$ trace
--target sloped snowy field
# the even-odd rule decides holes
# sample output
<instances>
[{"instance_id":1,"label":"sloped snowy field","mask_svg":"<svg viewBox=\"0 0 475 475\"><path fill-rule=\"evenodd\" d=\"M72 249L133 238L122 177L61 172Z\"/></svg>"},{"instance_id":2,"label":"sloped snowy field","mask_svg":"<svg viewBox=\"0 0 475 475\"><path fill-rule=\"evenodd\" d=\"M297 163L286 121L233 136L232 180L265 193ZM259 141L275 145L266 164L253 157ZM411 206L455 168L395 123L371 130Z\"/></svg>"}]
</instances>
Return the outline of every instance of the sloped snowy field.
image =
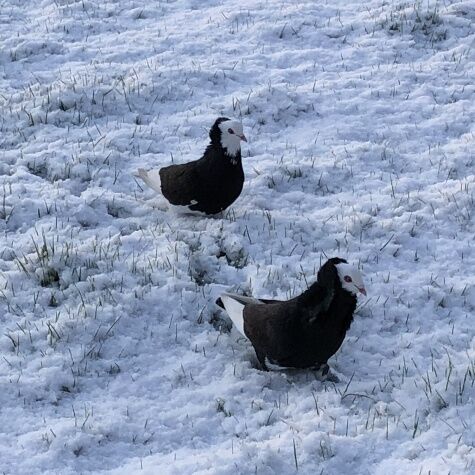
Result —
<instances>
[{"instance_id":1,"label":"sloped snowy field","mask_svg":"<svg viewBox=\"0 0 475 475\"><path fill-rule=\"evenodd\" d=\"M0 324L0 472L7 474L293 474L475 474L475 338L474 172L475 94L475 1L328 1L188 0L143 2L136 0L0 0ZM260 372L250 345L238 338L212 302L223 288L283 299L303 291L326 256L340 256L360 265L366 275L368 298L362 300L344 345L329 362L340 383L318 382L311 371ZM152 168L198 158L208 142L207 130L219 115L242 118L249 141L242 150L246 181L241 198L220 218L179 217L167 211L165 200L141 188L131 174L139 167Z\"/></svg>"}]
</instances>

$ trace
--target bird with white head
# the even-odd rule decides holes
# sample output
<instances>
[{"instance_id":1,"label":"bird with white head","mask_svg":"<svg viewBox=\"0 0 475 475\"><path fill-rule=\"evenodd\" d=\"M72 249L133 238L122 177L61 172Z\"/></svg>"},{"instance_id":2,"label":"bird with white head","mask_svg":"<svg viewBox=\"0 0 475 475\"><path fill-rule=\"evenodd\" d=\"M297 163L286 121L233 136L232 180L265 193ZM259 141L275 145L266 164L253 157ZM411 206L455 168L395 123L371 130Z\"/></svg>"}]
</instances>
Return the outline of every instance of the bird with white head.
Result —
<instances>
[{"instance_id":1,"label":"bird with white head","mask_svg":"<svg viewBox=\"0 0 475 475\"><path fill-rule=\"evenodd\" d=\"M223 293L216 303L225 309L237 330L251 341L258 359L263 369L271 368L323 368L324 375L328 373L327 361L340 347L351 324L357 301L357 294L367 295L360 270L340 258L331 258L319 270L316 282L300 295L288 301L267 300L227 293Z\"/></svg>"},{"instance_id":2,"label":"bird with white head","mask_svg":"<svg viewBox=\"0 0 475 475\"><path fill-rule=\"evenodd\" d=\"M247 142L247 138L245 136L243 132L243 127L241 122L234 120L225 120L219 124L219 128L221 131L221 137L220 139L222 147L225 149L227 154L233 157L237 155L241 148L241 141Z\"/></svg>"},{"instance_id":3,"label":"bird with white head","mask_svg":"<svg viewBox=\"0 0 475 475\"><path fill-rule=\"evenodd\" d=\"M361 273L357 268L350 264L341 262L340 264L336 264L336 268L341 282L342 288L348 291L354 295L361 293L366 296L367 295L363 280L363 277Z\"/></svg>"},{"instance_id":4,"label":"bird with white head","mask_svg":"<svg viewBox=\"0 0 475 475\"><path fill-rule=\"evenodd\" d=\"M242 190L244 181L244 173L241 158L241 141L247 141L243 131L243 127L241 122L223 117L219 117L215 122L210 130L209 135L211 140L202 157L198 160L182 164L175 164L156 170L147 171L143 169L138 170L136 176L142 179L149 187L162 194L175 209L180 209L187 212L198 212L210 215L221 212L233 203L239 196Z\"/></svg>"}]
</instances>

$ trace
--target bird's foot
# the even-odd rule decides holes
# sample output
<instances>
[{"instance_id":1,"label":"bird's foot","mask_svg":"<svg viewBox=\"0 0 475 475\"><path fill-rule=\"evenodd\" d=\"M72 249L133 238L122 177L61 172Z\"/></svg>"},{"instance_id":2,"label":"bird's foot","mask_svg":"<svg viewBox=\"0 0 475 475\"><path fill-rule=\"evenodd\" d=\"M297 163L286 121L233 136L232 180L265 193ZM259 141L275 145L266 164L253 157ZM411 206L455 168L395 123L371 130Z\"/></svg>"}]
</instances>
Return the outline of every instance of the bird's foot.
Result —
<instances>
[{"instance_id":1,"label":"bird's foot","mask_svg":"<svg viewBox=\"0 0 475 475\"><path fill-rule=\"evenodd\" d=\"M260 369L265 372L268 372L269 370L268 366L266 365L265 361L260 361L259 363L261 368Z\"/></svg>"},{"instance_id":2,"label":"bird's foot","mask_svg":"<svg viewBox=\"0 0 475 475\"><path fill-rule=\"evenodd\" d=\"M323 381L327 381L336 383L339 382L339 378L332 372L330 370L330 366L326 363L322 363L315 366L315 378L318 380Z\"/></svg>"},{"instance_id":3,"label":"bird's foot","mask_svg":"<svg viewBox=\"0 0 475 475\"><path fill-rule=\"evenodd\" d=\"M265 358L264 354L258 353L256 351L256 355L262 371L268 372L269 370L266 363L266 356Z\"/></svg>"}]
</instances>

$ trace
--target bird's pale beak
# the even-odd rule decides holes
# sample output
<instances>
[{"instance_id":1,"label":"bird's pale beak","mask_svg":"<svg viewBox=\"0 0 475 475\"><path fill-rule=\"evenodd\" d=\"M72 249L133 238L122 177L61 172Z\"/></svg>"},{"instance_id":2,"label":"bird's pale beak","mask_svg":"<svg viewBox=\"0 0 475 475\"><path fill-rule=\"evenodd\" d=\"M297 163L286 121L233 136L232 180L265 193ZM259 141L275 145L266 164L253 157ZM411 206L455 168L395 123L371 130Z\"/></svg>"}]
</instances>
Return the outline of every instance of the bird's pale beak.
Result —
<instances>
[{"instance_id":1,"label":"bird's pale beak","mask_svg":"<svg viewBox=\"0 0 475 475\"><path fill-rule=\"evenodd\" d=\"M243 133L242 135L239 135L237 136L241 139L240 140L247 142L247 139Z\"/></svg>"},{"instance_id":2,"label":"bird's pale beak","mask_svg":"<svg viewBox=\"0 0 475 475\"><path fill-rule=\"evenodd\" d=\"M357 287L359 292L363 294L365 297L367 294L367 293L364 287L358 288L360 287Z\"/></svg>"}]
</instances>

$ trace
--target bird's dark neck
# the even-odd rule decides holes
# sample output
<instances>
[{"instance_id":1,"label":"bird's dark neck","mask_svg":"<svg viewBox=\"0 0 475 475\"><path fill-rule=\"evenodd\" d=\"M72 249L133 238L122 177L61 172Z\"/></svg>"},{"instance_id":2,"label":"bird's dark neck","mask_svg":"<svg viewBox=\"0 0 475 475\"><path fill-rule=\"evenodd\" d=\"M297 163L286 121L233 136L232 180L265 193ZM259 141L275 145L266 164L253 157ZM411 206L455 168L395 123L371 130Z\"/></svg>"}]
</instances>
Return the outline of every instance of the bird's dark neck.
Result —
<instances>
[{"instance_id":1,"label":"bird's dark neck","mask_svg":"<svg viewBox=\"0 0 475 475\"><path fill-rule=\"evenodd\" d=\"M227 149L223 147L219 141L212 141L208 146L205 152L205 156L212 158L219 159L225 163L229 163L232 165L238 165L242 163L241 155L241 151L239 149L235 155L228 154Z\"/></svg>"},{"instance_id":2,"label":"bird's dark neck","mask_svg":"<svg viewBox=\"0 0 475 475\"><path fill-rule=\"evenodd\" d=\"M300 297L303 304L309 306L321 304L323 300L332 299L335 292L342 289L341 284L335 271L330 273L319 273L318 280L309 287Z\"/></svg>"},{"instance_id":3,"label":"bird's dark neck","mask_svg":"<svg viewBox=\"0 0 475 475\"><path fill-rule=\"evenodd\" d=\"M305 306L311 306L319 303L322 299L322 294L327 290L321 286L317 281L298 297L299 301Z\"/></svg>"},{"instance_id":4,"label":"bird's dark neck","mask_svg":"<svg viewBox=\"0 0 475 475\"><path fill-rule=\"evenodd\" d=\"M318 281L313 284L302 294L298 298L299 302L304 306L308 308L318 308L318 312L326 312L333 305L339 305L340 303L355 308L357 300L355 296L343 288L339 279L334 279L334 280L322 282Z\"/></svg>"},{"instance_id":5,"label":"bird's dark neck","mask_svg":"<svg viewBox=\"0 0 475 475\"><path fill-rule=\"evenodd\" d=\"M237 165L241 163L241 151L239 150L235 155L231 155L226 152L226 149L223 150L225 150L224 155L226 159L230 161L232 165Z\"/></svg>"},{"instance_id":6,"label":"bird's dark neck","mask_svg":"<svg viewBox=\"0 0 475 475\"><path fill-rule=\"evenodd\" d=\"M331 312L338 317L335 321L336 326L341 328L344 333L348 330L353 320L353 315L357 305L357 299L355 295L348 291L340 287L340 289L336 293L332 304L334 311Z\"/></svg>"}]
</instances>

